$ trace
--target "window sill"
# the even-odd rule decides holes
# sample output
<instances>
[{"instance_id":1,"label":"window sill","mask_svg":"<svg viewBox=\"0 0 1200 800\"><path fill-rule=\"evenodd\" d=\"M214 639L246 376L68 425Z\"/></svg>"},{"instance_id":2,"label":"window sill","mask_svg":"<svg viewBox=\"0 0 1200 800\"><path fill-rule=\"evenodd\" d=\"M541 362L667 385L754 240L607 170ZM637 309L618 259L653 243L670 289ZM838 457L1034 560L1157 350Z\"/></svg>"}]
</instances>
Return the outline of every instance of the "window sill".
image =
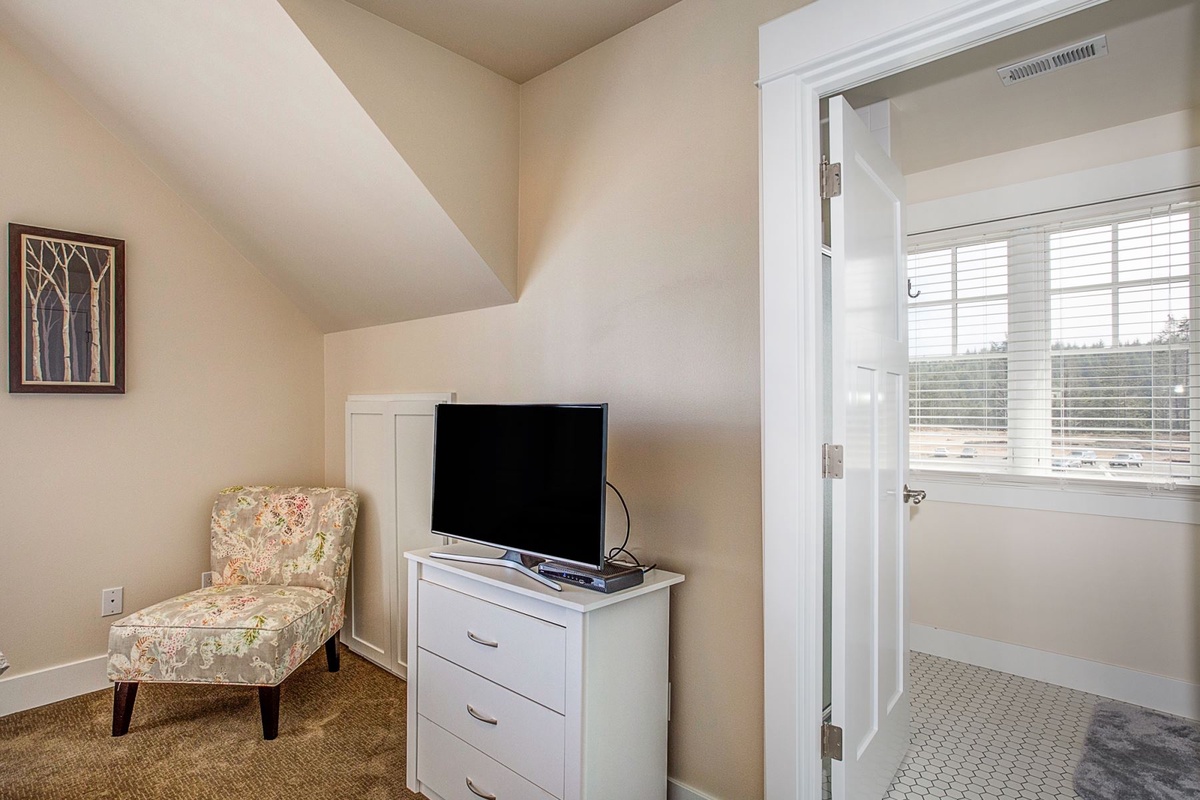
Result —
<instances>
[{"instance_id":1,"label":"window sill","mask_svg":"<svg viewBox=\"0 0 1200 800\"><path fill-rule=\"evenodd\" d=\"M1143 484L1098 481L1090 484L1078 480L1025 478L1004 475L912 469L909 476L909 485L927 491L929 501L1003 507L1139 519L1200 525L1200 486L1178 486L1174 489Z\"/></svg>"}]
</instances>

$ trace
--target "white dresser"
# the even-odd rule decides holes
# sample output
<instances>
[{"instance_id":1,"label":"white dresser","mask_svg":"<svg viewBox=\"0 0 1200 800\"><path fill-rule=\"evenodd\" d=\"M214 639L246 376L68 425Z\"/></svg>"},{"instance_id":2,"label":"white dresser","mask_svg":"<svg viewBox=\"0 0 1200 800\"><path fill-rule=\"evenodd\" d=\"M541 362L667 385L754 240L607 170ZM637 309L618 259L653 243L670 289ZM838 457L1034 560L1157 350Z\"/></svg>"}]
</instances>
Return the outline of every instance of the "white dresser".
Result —
<instances>
[{"instance_id":1,"label":"white dresser","mask_svg":"<svg viewBox=\"0 0 1200 800\"><path fill-rule=\"evenodd\" d=\"M684 580L682 575L654 569L641 586L608 595L566 585L560 594L506 568L430 559L436 549L495 556L491 548L463 544L409 552L409 617L407 711L407 787L434 800L665 800L667 789L669 587Z\"/></svg>"}]
</instances>

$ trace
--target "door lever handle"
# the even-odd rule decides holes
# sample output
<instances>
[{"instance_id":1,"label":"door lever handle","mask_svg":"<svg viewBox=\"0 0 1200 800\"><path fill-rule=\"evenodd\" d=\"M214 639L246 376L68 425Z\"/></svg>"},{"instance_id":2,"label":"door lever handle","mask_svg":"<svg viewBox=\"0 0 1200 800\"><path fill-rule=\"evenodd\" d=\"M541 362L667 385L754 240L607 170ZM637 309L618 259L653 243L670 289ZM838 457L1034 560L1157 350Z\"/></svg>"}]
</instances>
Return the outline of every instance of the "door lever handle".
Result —
<instances>
[{"instance_id":1,"label":"door lever handle","mask_svg":"<svg viewBox=\"0 0 1200 800\"><path fill-rule=\"evenodd\" d=\"M927 493L925 490L915 489L910 489L906 483L903 490L904 502L909 504L910 500L913 505L920 505L922 501L926 499Z\"/></svg>"}]
</instances>

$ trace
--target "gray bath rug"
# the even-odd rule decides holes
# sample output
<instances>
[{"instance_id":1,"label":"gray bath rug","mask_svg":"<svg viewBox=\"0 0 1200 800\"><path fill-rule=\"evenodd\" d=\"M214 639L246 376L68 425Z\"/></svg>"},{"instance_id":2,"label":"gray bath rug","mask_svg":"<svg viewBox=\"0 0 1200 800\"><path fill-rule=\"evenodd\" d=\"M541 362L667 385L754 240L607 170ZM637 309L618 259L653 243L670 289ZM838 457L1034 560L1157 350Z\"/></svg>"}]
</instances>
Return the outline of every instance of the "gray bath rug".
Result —
<instances>
[{"instance_id":1,"label":"gray bath rug","mask_svg":"<svg viewBox=\"0 0 1200 800\"><path fill-rule=\"evenodd\" d=\"M1195 800L1200 797L1200 724L1177 717L1115 701L1101 701L1096 705L1084 745L1080 762L1074 776L1075 790L1085 800Z\"/></svg>"}]
</instances>

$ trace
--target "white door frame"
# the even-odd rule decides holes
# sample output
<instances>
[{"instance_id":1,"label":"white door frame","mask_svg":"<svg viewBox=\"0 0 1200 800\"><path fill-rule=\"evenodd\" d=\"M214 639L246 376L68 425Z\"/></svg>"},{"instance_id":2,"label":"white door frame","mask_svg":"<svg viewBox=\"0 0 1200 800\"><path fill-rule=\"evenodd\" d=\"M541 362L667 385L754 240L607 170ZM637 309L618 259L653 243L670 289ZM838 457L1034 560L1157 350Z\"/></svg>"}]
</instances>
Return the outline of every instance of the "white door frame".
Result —
<instances>
[{"instance_id":1,"label":"white door frame","mask_svg":"<svg viewBox=\"0 0 1200 800\"><path fill-rule=\"evenodd\" d=\"M818 167L820 159L820 98L1069 14L1106 0L818 0L760 28L760 123L763 538L764 644L764 783L766 800L821 800L819 729L822 711L822 554L823 498L819 453L822 440L822 359L821 210L818 194Z\"/></svg>"}]
</instances>

